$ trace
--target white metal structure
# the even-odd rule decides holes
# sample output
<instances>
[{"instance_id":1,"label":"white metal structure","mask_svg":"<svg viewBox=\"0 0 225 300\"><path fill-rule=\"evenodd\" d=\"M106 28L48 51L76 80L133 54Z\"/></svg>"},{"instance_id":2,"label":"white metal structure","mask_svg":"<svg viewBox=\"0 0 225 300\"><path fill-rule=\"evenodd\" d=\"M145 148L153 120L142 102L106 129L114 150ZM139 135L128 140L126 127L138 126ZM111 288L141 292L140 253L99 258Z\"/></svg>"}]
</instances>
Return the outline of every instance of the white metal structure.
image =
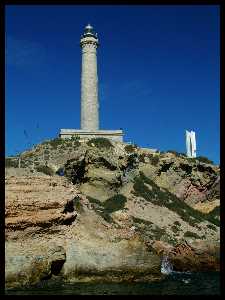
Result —
<instances>
[{"instance_id":1,"label":"white metal structure","mask_svg":"<svg viewBox=\"0 0 225 300\"><path fill-rule=\"evenodd\" d=\"M193 131L190 132L186 130L186 145L187 153L187 157L192 157L190 158L196 157L196 139L195 132Z\"/></svg>"}]
</instances>

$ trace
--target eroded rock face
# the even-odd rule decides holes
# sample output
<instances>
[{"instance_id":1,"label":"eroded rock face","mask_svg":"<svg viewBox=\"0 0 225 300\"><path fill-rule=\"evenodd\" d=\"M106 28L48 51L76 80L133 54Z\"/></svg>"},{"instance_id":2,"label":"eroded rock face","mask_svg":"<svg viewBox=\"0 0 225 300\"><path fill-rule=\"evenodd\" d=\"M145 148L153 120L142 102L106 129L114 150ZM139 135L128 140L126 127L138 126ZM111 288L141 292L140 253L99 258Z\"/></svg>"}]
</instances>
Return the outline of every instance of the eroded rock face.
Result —
<instances>
[{"instance_id":1,"label":"eroded rock face","mask_svg":"<svg viewBox=\"0 0 225 300\"><path fill-rule=\"evenodd\" d=\"M66 255L65 248L61 245L64 243L58 243L54 241L55 234L63 231L76 220L77 214L75 207L73 195L76 193L76 188L66 180L57 176L53 177L41 174L30 174L27 176L6 176L6 194L5 209L6 217L5 221L6 247L6 287L18 287L37 283L41 280L49 278L56 273L60 271L66 259Z\"/></svg>"},{"instance_id":2,"label":"eroded rock face","mask_svg":"<svg viewBox=\"0 0 225 300\"><path fill-rule=\"evenodd\" d=\"M137 280L141 278L148 280L155 280L160 278L160 260L158 256L149 251L149 249L131 228L118 229L112 224L108 223L94 210L92 205L85 196L80 193L75 186L70 183L64 178L56 176L12 176L6 177L6 288L15 288L37 284L43 280L52 280L56 278L68 282L74 281L103 280L111 281L130 280Z\"/></svg>"},{"instance_id":3,"label":"eroded rock face","mask_svg":"<svg viewBox=\"0 0 225 300\"><path fill-rule=\"evenodd\" d=\"M128 156L124 156L118 155L115 151L111 150L107 150L101 151L95 148L96 149L88 149L85 154L79 153L77 157L71 160L67 161L65 168L65 175L69 178L71 182L80 184L79 188L85 195L104 201L108 198L118 193L118 191L122 186L124 181L131 179L131 173L133 178L137 172L137 159L135 155L131 154ZM136 170L136 173L132 172Z\"/></svg>"},{"instance_id":4,"label":"eroded rock face","mask_svg":"<svg viewBox=\"0 0 225 300\"><path fill-rule=\"evenodd\" d=\"M83 150L76 151L74 155L74 159L68 161L65 166L66 176L74 183L80 183L80 188L84 194L100 199L103 201L119 192L125 183L131 182L136 176L142 172L149 178L155 182L159 187L164 188L175 195L189 205L193 207L198 203L219 199L220 187L219 167L196 161L191 160L181 156L179 157L171 153L162 154L149 152L139 148L132 152L120 151L116 151L119 145L114 145L114 148L100 150L94 147L85 147L83 144Z\"/></svg>"},{"instance_id":5,"label":"eroded rock face","mask_svg":"<svg viewBox=\"0 0 225 300\"><path fill-rule=\"evenodd\" d=\"M169 157L169 160L163 160L163 157L159 162L159 164L155 181L158 185L167 189L174 194L179 198L184 201L188 204L192 206L199 202L203 202L212 199L212 200L218 196L218 190L215 189L215 185L219 179L219 168L215 166L209 165L199 162L194 162L190 161L186 158L176 157ZM211 191L214 190L214 193Z\"/></svg>"},{"instance_id":6,"label":"eroded rock face","mask_svg":"<svg viewBox=\"0 0 225 300\"><path fill-rule=\"evenodd\" d=\"M36 176L28 175L30 176L22 176L16 177L12 176L6 177L6 205L5 209L6 219L6 234L8 235L12 231L19 230L23 230L27 228L46 228L75 221L76 216L76 211L65 212L65 207L71 200L76 189L73 185L68 183L63 177L63 179L56 176L52 177L46 175Z\"/></svg>"},{"instance_id":7,"label":"eroded rock face","mask_svg":"<svg viewBox=\"0 0 225 300\"><path fill-rule=\"evenodd\" d=\"M80 184L80 188L84 194L94 197L95 196L100 198L104 201L109 197L119 192L121 184L131 182L138 173L142 172L159 186L168 190L189 205L193 207L198 203L209 201L214 201L220 198L220 170L218 166L207 164L197 160L189 159L187 157L169 152L160 154L150 149L135 147L119 142L112 142L112 147L106 148L104 147L100 148L91 143L79 143L78 141L66 140L47 141L37 146L32 150L21 153L21 165L30 166L30 169L37 168L36 163L49 166L54 166L54 170L60 167L64 169L67 177L75 184ZM99 168L99 172L95 171Z\"/></svg>"}]
</instances>

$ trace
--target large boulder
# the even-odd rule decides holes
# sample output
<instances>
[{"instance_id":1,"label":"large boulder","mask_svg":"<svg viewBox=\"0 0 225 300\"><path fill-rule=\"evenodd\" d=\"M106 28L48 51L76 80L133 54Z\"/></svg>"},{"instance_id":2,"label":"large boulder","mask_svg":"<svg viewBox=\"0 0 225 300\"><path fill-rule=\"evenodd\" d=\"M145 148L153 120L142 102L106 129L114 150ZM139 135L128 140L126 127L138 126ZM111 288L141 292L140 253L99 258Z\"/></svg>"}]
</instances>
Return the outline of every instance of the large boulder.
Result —
<instances>
[{"instance_id":1,"label":"large boulder","mask_svg":"<svg viewBox=\"0 0 225 300\"><path fill-rule=\"evenodd\" d=\"M117 242L104 239L98 239L93 236L89 236L88 239L82 240L76 242L72 241L68 244L67 251L67 259L62 269L64 280L72 282L85 280L86 281L92 280L98 278L102 281L113 281L138 280L146 278L157 279L161 278L160 268L161 264L160 259L157 255L152 253L139 239L133 238L128 240L124 239Z\"/></svg>"}]
</instances>

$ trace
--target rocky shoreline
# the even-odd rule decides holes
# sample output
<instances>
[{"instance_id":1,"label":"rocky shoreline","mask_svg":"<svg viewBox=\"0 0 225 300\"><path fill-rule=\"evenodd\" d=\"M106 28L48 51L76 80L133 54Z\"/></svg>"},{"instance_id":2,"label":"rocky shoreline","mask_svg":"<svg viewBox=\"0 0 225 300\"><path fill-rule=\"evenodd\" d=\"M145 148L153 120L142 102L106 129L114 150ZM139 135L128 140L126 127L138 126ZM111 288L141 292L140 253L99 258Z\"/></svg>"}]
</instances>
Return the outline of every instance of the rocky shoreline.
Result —
<instances>
[{"instance_id":1,"label":"rocky shoreline","mask_svg":"<svg viewBox=\"0 0 225 300\"><path fill-rule=\"evenodd\" d=\"M176 271L219 271L220 236L219 227L219 167L198 161L189 160L183 156L172 153L159 153L122 143L107 143L99 144L94 140L84 144L71 140L72 148L68 151L68 141L59 141L56 148L49 143L38 144L34 150L21 154L24 168L6 168L6 251L6 289L18 288L40 284L47 281L58 282L91 282L156 281L164 278L161 269L162 258L167 255ZM50 155L44 164L41 160L48 146ZM44 166L53 172L49 175L43 174ZM56 175L61 168L65 176ZM34 169L34 161L40 165Z\"/></svg>"}]
</instances>

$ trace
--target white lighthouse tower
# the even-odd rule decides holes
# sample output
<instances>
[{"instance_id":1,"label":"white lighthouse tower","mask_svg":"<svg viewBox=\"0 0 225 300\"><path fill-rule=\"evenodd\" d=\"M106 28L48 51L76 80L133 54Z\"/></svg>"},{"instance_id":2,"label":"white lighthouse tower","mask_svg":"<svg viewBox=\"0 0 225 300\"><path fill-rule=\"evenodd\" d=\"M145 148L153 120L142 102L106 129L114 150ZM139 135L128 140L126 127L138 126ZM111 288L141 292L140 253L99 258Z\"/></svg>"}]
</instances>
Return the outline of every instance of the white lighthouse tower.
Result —
<instances>
[{"instance_id":1,"label":"white lighthouse tower","mask_svg":"<svg viewBox=\"0 0 225 300\"><path fill-rule=\"evenodd\" d=\"M100 129L99 114L98 82L97 67L97 49L99 45L99 41L97 35L92 27L89 23L85 28L83 33L81 37L80 44L82 51L81 76L81 129L61 129L59 136L62 138L70 138L73 136L78 136L82 139L87 139L101 137L107 138L113 140L119 141L123 141L123 135L124 135L122 130L104 130Z\"/></svg>"}]
</instances>

